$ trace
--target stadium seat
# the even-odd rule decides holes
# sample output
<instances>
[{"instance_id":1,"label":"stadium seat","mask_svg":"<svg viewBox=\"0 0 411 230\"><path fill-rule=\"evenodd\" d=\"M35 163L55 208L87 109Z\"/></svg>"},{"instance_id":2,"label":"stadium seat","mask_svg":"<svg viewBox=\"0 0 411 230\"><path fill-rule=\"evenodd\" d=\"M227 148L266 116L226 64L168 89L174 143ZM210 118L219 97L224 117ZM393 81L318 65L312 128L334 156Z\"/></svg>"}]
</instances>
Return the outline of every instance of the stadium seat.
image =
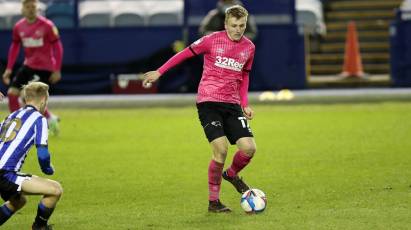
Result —
<instances>
[{"instance_id":1,"label":"stadium seat","mask_svg":"<svg viewBox=\"0 0 411 230\"><path fill-rule=\"evenodd\" d=\"M0 2L0 16L2 19L2 24L5 24L3 28L2 26L3 29L8 29L12 28L15 22L13 21L12 23L12 17L21 17L21 4L20 2L4 1L2 2Z\"/></svg>"},{"instance_id":2,"label":"stadium seat","mask_svg":"<svg viewBox=\"0 0 411 230\"><path fill-rule=\"evenodd\" d=\"M53 21L55 25L59 28L70 28L74 27L74 6L72 3L63 1L65 2L52 2L47 6L45 14L46 14L46 17Z\"/></svg>"},{"instance_id":3,"label":"stadium seat","mask_svg":"<svg viewBox=\"0 0 411 230\"><path fill-rule=\"evenodd\" d=\"M14 14L16 15L11 15L10 18L10 24L12 28L21 18L22 20L22 15L20 14Z\"/></svg>"},{"instance_id":4,"label":"stadium seat","mask_svg":"<svg viewBox=\"0 0 411 230\"><path fill-rule=\"evenodd\" d=\"M161 3L158 1L152 1L152 6L148 8L148 25L156 26L159 25L180 25L182 24L183 2L184 1L176 0L171 0L169 1L162 1Z\"/></svg>"},{"instance_id":5,"label":"stadium seat","mask_svg":"<svg viewBox=\"0 0 411 230\"><path fill-rule=\"evenodd\" d=\"M8 22L6 17L0 15L0 30L8 29Z\"/></svg>"},{"instance_id":6,"label":"stadium seat","mask_svg":"<svg viewBox=\"0 0 411 230\"><path fill-rule=\"evenodd\" d=\"M74 6L72 3L68 2L52 2L47 6L46 11L46 15L47 17L57 15L74 15Z\"/></svg>"},{"instance_id":7,"label":"stadium seat","mask_svg":"<svg viewBox=\"0 0 411 230\"><path fill-rule=\"evenodd\" d=\"M181 23L181 21L178 14L174 13L162 12L151 14L148 21L148 24L152 26L163 25L180 25Z\"/></svg>"},{"instance_id":8,"label":"stadium seat","mask_svg":"<svg viewBox=\"0 0 411 230\"><path fill-rule=\"evenodd\" d=\"M80 2L79 7L79 16L80 26L83 27L107 27L111 26L111 15L112 9L110 1L105 1L99 0L97 1L86 1Z\"/></svg>"},{"instance_id":9,"label":"stadium seat","mask_svg":"<svg viewBox=\"0 0 411 230\"><path fill-rule=\"evenodd\" d=\"M411 0L404 0L401 5L400 8L402 13L401 14L401 19L406 21L411 20Z\"/></svg>"},{"instance_id":10,"label":"stadium seat","mask_svg":"<svg viewBox=\"0 0 411 230\"><path fill-rule=\"evenodd\" d=\"M133 13L123 13L115 16L113 20L114 24L114 26L144 26L145 24L145 18L141 15Z\"/></svg>"},{"instance_id":11,"label":"stadium seat","mask_svg":"<svg viewBox=\"0 0 411 230\"><path fill-rule=\"evenodd\" d=\"M296 0L296 16L297 24L304 26L304 31L311 34L326 34L326 29L323 16L323 12L322 3L318 0Z\"/></svg>"},{"instance_id":12,"label":"stadium seat","mask_svg":"<svg viewBox=\"0 0 411 230\"><path fill-rule=\"evenodd\" d=\"M48 17L48 18L53 21L57 28L73 28L74 26L74 20L72 16L60 15L54 15L56 16Z\"/></svg>"},{"instance_id":13,"label":"stadium seat","mask_svg":"<svg viewBox=\"0 0 411 230\"><path fill-rule=\"evenodd\" d=\"M146 23L146 3L143 1L120 1L116 3L114 4L117 4L113 8L113 20L114 26L144 26Z\"/></svg>"}]
</instances>

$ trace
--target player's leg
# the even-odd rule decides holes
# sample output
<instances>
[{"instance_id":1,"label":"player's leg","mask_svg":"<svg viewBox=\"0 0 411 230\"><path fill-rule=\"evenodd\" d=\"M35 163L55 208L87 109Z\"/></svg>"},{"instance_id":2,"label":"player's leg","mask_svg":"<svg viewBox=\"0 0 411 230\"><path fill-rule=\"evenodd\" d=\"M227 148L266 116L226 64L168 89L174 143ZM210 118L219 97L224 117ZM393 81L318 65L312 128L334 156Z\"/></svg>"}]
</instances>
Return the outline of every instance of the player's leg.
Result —
<instances>
[{"instance_id":1,"label":"player's leg","mask_svg":"<svg viewBox=\"0 0 411 230\"><path fill-rule=\"evenodd\" d=\"M234 155L232 164L227 170L227 172L228 176L233 177L237 176L238 173L249 164L256 151L256 145L255 141L253 137L243 137L239 139L238 139L236 143L238 148L238 150L235 155Z\"/></svg>"},{"instance_id":2,"label":"player's leg","mask_svg":"<svg viewBox=\"0 0 411 230\"><path fill-rule=\"evenodd\" d=\"M62 187L58 182L51 180L39 177L33 176L31 180L27 180L22 183L22 190L25 194L30 195L43 195L43 196L38 206L37 213L35 220L33 224L33 229L41 229L47 228L47 223L56 206L57 203L62 195L63 191Z\"/></svg>"},{"instance_id":3,"label":"player's leg","mask_svg":"<svg viewBox=\"0 0 411 230\"><path fill-rule=\"evenodd\" d=\"M25 196L21 194L16 194L16 195L12 197L0 207L0 226L6 222L14 213L20 209L26 204L27 200Z\"/></svg>"},{"instance_id":4,"label":"player's leg","mask_svg":"<svg viewBox=\"0 0 411 230\"><path fill-rule=\"evenodd\" d=\"M21 174L21 175L11 172L0 170L0 190L1 198L6 201L0 208L0 225L6 222L14 213L25 205L26 199L24 195L23 196L20 189L21 182L26 179L30 179L30 175Z\"/></svg>"},{"instance_id":5,"label":"player's leg","mask_svg":"<svg viewBox=\"0 0 411 230\"><path fill-rule=\"evenodd\" d=\"M33 72L29 69L24 66L22 66L17 72L15 76L11 79L10 85L7 95L8 93L8 98L9 104L8 102L10 112L13 112L17 110L21 107L19 100L20 94L20 90L22 86L27 84L33 76Z\"/></svg>"},{"instance_id":6,"label":"player's leg","mask_svg":"<svg viewBox=\"0 0 411 230\"><path fill-rule=\"evenodd\" d=\"M213 155L209 165L208 172L209 199L209 206L208 210L211 212L230 212L231 210L223 204L221 202L219 197L220 193L222 177L223 167L224 169L224 163L227 155L228 147L227 138L224 136L212 140L210 144L213 152Z\"/></svg>"},{"instance_id":7,"label":"player's leg","mask_svg":"<svg viewBox=\"0 0 411 230\"><path fill-rule=\"evenodd\" d=\"M222 118L217 108L215 103L206 102L197 104L199 118L203 127L204 131L212 149L212 158L209 164L208 171L209 204L208 210L211 212L227 212L232 211L220 202L219 198L221 183L221 174L223 170L224 164L226 158L228 147L227 140L224 134Z\"/></svg>"},{"instance_id":8,"label":"player's leg","mask_svg":"<svg viewBox=\"0 0 411 230\"><path fill-rule=\"evenodd\" d=\"M8 90L7 94L8 98L8 104L10 113L11 112L13 112L19 109L20 107L19 99L20 91L19 89L14 87L10 87Z\"/></svg>"},{"instance_id":9,"label":"player's leg","mask_svg":"<svg viewBox=\"0 0 411 230\"><path fill-rule=\"evenodd\" d=\"M239 172L248 165L256 150L256 145L248 122L243 115L240 106L232 110L232 116L228 117L226 122L226 130L227 136L231 144L236 144L239 150L234 154L233 158L232 163L228 169L223 172L223 178L233 184L233 185L239 193L243 193L249 189L249 186L238 175Z\"/></svg>"},{"instance_id":10,"label":"player's leg","mask_svg":"<svg viewBox=\"0 0 411 230\"><path fill-rule=\"evenodd\" d=\"M60 131L60 127L59 124L60 120L59 117L49 111L48 107L47 107L44 112L44 116L45 116L48 122L49 131L50 135L56 136L58 135ZM35 79L33 79L44 83L50 85L50 79L52 76L52 72L48 71L39 70L35 70L35 75L39 77Z\"/></svg>"}]
</instances>

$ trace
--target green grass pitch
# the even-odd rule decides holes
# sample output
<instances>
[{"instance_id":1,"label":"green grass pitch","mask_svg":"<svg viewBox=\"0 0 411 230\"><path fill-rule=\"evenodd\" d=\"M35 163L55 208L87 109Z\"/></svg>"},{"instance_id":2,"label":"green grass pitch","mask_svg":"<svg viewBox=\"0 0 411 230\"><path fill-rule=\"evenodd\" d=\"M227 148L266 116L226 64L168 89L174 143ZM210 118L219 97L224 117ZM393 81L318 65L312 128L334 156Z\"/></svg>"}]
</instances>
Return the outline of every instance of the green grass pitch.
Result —
<instances>
[{"instance_id":1,"label":"green grass pitch","mask_svg":"<svg viewBox=\"0 0 411 230\"><path fill-rule=\"evenodd\" d=\"M254 105L256 115L251 124L257 143L257 153L251 163L241 174L250 185L263 190L267 194L268 204L264 213L257 215L245 215L239 204L240 197L231 185L223 181L221 200L234 210L231 214L207 214L207 170L211 152L198 120L195 106L175 108L148 108L101 110L78 110L64 109L55 111L62 119L60 137L50 137L49 144L56 173L52 178L61 182L64 189L63 197L50 221L57 230L92 230L111 229L115 230L150 229L341 229L410 229L411 207L411 103L407 102L304 105ZM28 204L3 226L3 230L29 229L34 217L39 196L30 196ZM31 151L22 172L42 175L38 166L35 152ZM230 164L235 149L231 146L226 165Z\"/></svg>"}]
</instances>

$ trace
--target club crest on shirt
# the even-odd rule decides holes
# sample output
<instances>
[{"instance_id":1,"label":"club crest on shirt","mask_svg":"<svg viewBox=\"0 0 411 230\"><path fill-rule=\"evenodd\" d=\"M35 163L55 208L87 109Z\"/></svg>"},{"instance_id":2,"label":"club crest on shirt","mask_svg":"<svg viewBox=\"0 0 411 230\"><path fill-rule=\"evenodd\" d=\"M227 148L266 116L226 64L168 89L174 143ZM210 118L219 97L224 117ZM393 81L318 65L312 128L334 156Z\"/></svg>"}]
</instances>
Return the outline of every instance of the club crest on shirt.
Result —
<instances>
[{"instance_id":1,"label":"club crest on shirt","mask_svg":"<svg viewBox=\"0 0 411 230\"><path fill-rule=\"evenodd\" d=\"M56 26L53 26L52 30L55 36L59 36L59 32Z\"/></svg>"},{"instance_id":2,"label":"club crest on shirt","mask_svg":"<svg viewBox=\"0 0 411 230\"><path fill-rule=\"evenodd\" d=\"M36 29L35 35L38 37L42 37L43 35L43 31L37 30Z\"/></svg>"},{"instance_id":3,"label":"club crest on shirt","mask_svg":"<svg viewBox=\"0 0 411 230\"><path fill-rule=\"evenodd\" d=\"M216 53L220 54L224 53L224 49L222 48L218 48L216 51Z\"/></svg>"}]
</instances>

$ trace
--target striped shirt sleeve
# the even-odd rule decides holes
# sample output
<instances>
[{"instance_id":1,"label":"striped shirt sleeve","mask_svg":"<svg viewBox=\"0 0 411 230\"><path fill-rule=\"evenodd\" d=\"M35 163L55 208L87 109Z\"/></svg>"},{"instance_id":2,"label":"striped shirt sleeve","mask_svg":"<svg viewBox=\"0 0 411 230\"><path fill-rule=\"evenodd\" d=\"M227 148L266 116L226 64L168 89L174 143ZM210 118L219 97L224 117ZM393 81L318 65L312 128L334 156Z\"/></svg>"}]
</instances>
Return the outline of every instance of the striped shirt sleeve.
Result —
<instances>
[{"instance_id":1,"label":"striped shirt sleeve","mask_svg":"<svg viewBox=\"0 0 411 230\"><path fill-rule=\"evenodd\" d=\"M48 126L47 121L45 117L40 117L35 123L35 142L36 146L41 146L39 145L47 146L48 144Z\"/></svg>"}]
</instances>

